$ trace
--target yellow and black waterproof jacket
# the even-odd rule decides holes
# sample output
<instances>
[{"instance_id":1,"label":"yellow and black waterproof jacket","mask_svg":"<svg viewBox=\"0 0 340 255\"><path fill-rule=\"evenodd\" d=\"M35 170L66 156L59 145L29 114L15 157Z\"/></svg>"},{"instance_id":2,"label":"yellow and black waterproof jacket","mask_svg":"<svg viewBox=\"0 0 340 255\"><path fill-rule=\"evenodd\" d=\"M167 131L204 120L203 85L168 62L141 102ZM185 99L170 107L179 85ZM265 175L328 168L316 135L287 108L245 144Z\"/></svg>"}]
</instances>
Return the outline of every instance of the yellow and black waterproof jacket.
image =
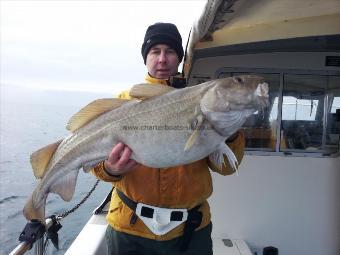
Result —
<instances>
[{"instance_id":1,"label":"yellow and black waterproof jacket","mask_svg":"<svg viewBox=\"0 0 340 255\"><path fill-rule=\"evenodd\" d=\"M203 159L189 164L166 168L152 168L141 165L132 171L119 178L109 175L104 171L102 162L93 169L93 173L100 179L112 183L115 188L121 191L132 200L136 202L140 202L154 206L168 208L185 208L190 209L201 204L200 210L203 215L202 223L198 229L202 228L208 225L211 219L210 210L207 199L212 193L212 181L210 169L223 175L228 175L234 173L234 170L226 163L222 170L218 169L207 157ZM135 224L131 225L130 220L133 214L129 207L124 204L115 192L112 193L110 208L107 217L107 221L115 230L126 233L156 240L169 240L182 235L184 223L164 235L160 236L155 235L146 227L142 221L138 219ZM245 141L243 132L239 132L238 136L228 145L235 154L239 162L242 160L244 151ZM146 83L167 85L167 81L153 78L148 75L146 78ZM119 94L119 98L129 98L128 90Z\"/></svg>"}]
</instances>

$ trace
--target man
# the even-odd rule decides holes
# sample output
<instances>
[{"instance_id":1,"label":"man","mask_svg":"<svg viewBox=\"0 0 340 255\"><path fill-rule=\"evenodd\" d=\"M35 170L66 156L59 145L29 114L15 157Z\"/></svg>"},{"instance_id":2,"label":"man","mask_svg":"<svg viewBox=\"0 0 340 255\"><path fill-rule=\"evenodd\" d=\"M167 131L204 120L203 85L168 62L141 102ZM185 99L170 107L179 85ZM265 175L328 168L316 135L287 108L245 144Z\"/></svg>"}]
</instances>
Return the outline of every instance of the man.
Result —
<instances>
[{"instance_id":1,"label":"man","mask_svg":"<svg viewBox=\"0 0 340 255\"><path fill-rule=\"evenodd\" d=\"M234 173L229 164L220 169L206 158L189 164L162 169L150 168L139 164L130 158L132 150L127 146L119 142L108 154L108 159L96 166L93 171L96 176L105 181L112 182L115 190L112 194L110 207L107 219L109 224L106 235L110 254L120 255L131 254L146 254L150 255L163 254L202 254L207 255L212 254L210 211L207 199L212 194L212 181L209 168L224 175ZM166 86L173 86L171 77L177 74L178 67L183 57L182 39L175 25L168 23L157 23L148 27L142 47L142 55L148 71L146 82L153 84L162 84ZM228 145L233 150L239 161L243 158L244 138L243 133L237 133ZM119 98L129 98L128 93L124 91ZM137 213L138 203L143 203L142 209ZM188 215L187 221L184 216L187 211Z\"/></svg>"}]
</instances>

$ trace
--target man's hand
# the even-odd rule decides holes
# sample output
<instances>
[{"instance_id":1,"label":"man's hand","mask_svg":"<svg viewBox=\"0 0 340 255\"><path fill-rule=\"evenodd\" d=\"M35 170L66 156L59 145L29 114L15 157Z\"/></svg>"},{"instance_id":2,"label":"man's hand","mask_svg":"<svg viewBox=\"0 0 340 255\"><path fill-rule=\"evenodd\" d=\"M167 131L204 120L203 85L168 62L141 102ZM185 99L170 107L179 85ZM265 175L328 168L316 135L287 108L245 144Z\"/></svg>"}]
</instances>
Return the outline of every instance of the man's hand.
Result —
<instances>
[{"instance_id":1,"label":"man's hand","mask_svg":"<svg viewBox=\"0 0 340 255\"><path fill-rule=\"evenodd\" d=\"M135 160L131 159L130 158L132 151L128 146L122 143L119 143L115 146L114 146L108 157L108 158L104 163L105 170L111 175L118 175L125 174L133 170L138 164Z\"/></svg>"}]
</instances>

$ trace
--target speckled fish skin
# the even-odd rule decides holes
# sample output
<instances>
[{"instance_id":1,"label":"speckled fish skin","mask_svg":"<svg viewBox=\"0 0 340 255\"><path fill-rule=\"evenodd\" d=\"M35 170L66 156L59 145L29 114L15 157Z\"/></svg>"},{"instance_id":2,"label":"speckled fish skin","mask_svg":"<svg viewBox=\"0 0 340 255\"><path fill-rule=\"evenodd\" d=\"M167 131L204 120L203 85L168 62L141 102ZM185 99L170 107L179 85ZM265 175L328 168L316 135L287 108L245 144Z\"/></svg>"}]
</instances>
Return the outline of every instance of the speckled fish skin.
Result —
<instances>
[{"instance_id":1,"label":"speckled fish skin","mask_svg":"<svg viewBox=\"0 0 340 255\"><path fill-rule=\"evenodd\" d=\"M133 100L119 107L100 116L76 131L61 142L49 163L45 174L31 196L24 209L24 214L27 219L37 218L43 221L45 214L45 205L47 196L51 192L58 193L64 200L69 201L73 195L79 169L82 168L86 171L107 158L108 154L117 143L122 142L131 148L133 152L131 158L144 165L157 168L163 168L190 163L206 157L215 152L224 141L241 127L248 116L257 110L268 106L268 86L261 77L248 75L215 80L203 83L199 85L169 92L143 101ZM197 138L190 149L184 150L188 140L192 135L195 129L199 129Z\"/></svg>"}]
</instances>

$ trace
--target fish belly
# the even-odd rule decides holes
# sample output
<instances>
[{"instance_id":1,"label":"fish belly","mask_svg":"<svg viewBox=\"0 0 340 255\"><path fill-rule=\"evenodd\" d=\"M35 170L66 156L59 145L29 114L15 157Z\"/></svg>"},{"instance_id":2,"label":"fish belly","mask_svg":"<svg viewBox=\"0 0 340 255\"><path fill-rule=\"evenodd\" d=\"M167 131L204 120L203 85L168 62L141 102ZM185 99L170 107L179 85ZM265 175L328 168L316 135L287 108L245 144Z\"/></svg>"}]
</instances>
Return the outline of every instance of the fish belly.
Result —
<instances>
[{"instance_id":1,"label":"fish belly","mask_svg":"<svg viewBox=\"0 0 340 255\"><path fill-rule=\"evenodd\" d=\"M201 130L197 139L193 146L187 151L184 150L186 143L194 131L188 126L188 121L179 122L177 118L176 122L166 121L167 124L153 123L149 121L140 125L138 129L128 132L124 132L124 136L120 139L133 150L132 158L143 165L156 168L162 168L191 163L207 156L216 150L221 143L224 142L224 138L215 132L215 130Z\"/></svg>"}]
</instances>

